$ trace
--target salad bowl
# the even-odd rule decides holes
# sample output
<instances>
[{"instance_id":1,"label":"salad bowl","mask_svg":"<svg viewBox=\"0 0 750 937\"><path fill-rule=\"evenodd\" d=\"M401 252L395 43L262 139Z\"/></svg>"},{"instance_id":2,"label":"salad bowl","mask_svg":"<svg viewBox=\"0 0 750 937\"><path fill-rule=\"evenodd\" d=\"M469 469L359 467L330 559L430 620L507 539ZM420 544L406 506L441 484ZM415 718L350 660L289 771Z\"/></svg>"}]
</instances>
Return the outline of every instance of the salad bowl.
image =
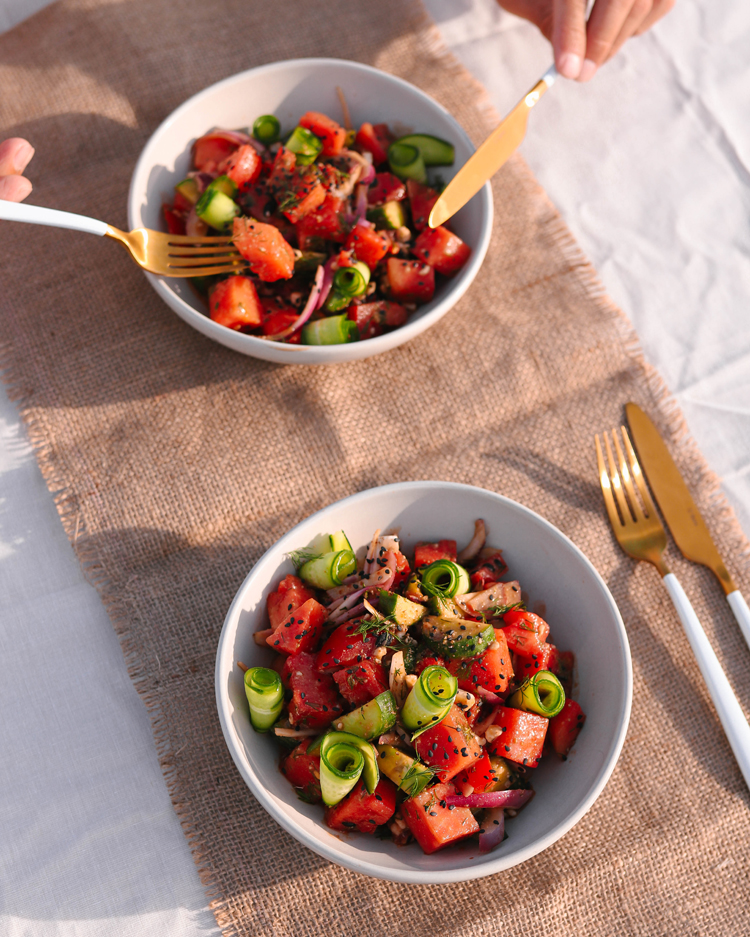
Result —
<instances>
[{"instance_id":1,"label":"salad bowl","mask_svg":"<svg viewBox=\"0 0 750 937\"><path fill-rule=\"evenodd\" d=\"M342 867L378 878L405 883L432 884L468 880L503 871L541 852L569 831L593 805L613 771L627 731L632 695L632 666L626 633L615 603L603 580L583 553L559 530L529 509L496 493L460 484L422 481L395 484L364 491L324 508L296 526L269 549L249 572L226 616L217 651L215 682L217 707L226 744L244 781L269 814L300 843ZM238 660L249 666L271 666L271 651L254 643L253 632L266 628L266 599L284 576L295 571L288 553L303 548L321 533L344 529L355 550L369 543L375 529L399 534L407 553L419 542L451 538L465 545L471 540L477 518L485 520L489 543L503 549L509 578L517 578L528 595L529 608L543 602L556 644L576 651L577 687L574 697L590 716L566 762L549 753L534 771L533 784L537 796L508 825L508 838L492 851L481 853L474 839L426 856L415 843L403 847L364 833L338 833L325 826L321 806L302 802L280 772L276 740L252 729Z\"/></svg>"},{"instance_id":2,"label":"salad bowl","mask_svg":"<svg viewBox=\"0 0 750 937\"><path fill-rule=\"evenodd\" d=\"M292 128L301 114L312 109L342 120L337 88L343 90L355 128L365 122L386 123L404 133L414 130L450 141L455 147L455 164L440 170L444 182L451 178L475 150L466 133L446 109L410 83L367 65L338 59L294 59L266 65L229 77L191 97L164 120L149 139L135 167L128 198L129 226L162 230L162 204L172 202L174 186L186 176L191 166L191 145L214 127L229 129L248 128L259 115L275 114L284 128ZM207 306L188 281L145 274L157 293L181 319L208 337L243 354L279 363L331 364L368 357L389 350L421 334L448 312L466 292L479 270L489 245L493 213L491 191L488 183L451 221L452 230L473 250L470 258L456 276L439 284L432 300L412 313L405 325L377 337L339 345L308 346L269 341L222 326L209 318Z\"/></svg>"}]
</instances>

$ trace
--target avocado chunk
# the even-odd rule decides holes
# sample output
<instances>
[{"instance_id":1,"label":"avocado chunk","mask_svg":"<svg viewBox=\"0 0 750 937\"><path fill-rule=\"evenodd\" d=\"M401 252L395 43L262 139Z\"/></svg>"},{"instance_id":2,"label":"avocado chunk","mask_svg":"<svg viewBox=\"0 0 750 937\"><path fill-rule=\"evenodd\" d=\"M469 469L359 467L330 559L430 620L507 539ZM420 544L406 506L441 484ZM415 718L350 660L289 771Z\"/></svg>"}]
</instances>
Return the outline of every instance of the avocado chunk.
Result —
<instances>
[{"instance_id":1,"label":"avocado chunk","mask_svg":"<svg viewBox=\"0 0 750 937\"><path fill-rule=\"evenodd\" d=\"M379 745L378 750L378 765L380 772L391 780L410 797L419 794L427 785L434 775L433 771L404 752L390 745Z\"/></svg>"},{"instance_id":2,"label":"avocado chunk","mask_svg":"<svg viewBox=\"0 0 750 937\"><path fill-rule=\"evenodd\" d=\"M425 609L420 605L392 592L380 589L378 599L378 607L381 613L391 618L395 624L403 628L407 628L422 619L425 614Z\"/></svg>"},{"instance_id":3,"label":"avocado chunk","mask_svg":"<svg viewBox=\"0 0 750 937\"><path fill-rule=\"evenodd\" d=\"M433 616L426 616L422 622L422 632L425 643L432 649L443 656L454 659L462 659L480 656L495 639L494 628L486 623L459 619L449 619Z\"/></svg>"},{"instance_id":4,"label":"avocado chunk","mask_svg":"<svg viewBox=\"0 0 750 937\"><path fill-rule=\"evenodd\" d=\"M436 616L443 619L463 619L464 612L451 598L443 596L435 596L429 597L428 604L428 609L432 615Z\"/></svg>"}]
</instances>

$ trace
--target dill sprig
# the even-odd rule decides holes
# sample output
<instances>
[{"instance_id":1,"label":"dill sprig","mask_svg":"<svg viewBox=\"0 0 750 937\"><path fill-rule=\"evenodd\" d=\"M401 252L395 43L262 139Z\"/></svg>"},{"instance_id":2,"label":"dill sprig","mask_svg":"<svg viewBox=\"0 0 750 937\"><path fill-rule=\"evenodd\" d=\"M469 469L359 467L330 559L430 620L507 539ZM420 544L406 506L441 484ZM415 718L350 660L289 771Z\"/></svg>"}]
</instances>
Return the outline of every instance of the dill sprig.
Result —
<instances>
[{"instance_id":1,"label":"dill sprig","mask_svg":"<svg viewBox=\"0 0 750 937\"><path fill-rule=\"evenodd\" d=\"M526 605L522 602L518 602L510 605L500 606L493 606L488 610L491 618L495 618L503 616L507 612L515 609L526 610Z\"/></svg>"},{"instance_id":2,"label":"dill sprig","mask_svg":"<svg viewBox=\"0 0 750 937\"><path fill-rule=\"evenodd\" d=\"M308 561L320 558L324 554L315 553L308 549L302 549L298 550L293 550L286 554L291 560L297 571Z\"/></svg>"}]
</instances>

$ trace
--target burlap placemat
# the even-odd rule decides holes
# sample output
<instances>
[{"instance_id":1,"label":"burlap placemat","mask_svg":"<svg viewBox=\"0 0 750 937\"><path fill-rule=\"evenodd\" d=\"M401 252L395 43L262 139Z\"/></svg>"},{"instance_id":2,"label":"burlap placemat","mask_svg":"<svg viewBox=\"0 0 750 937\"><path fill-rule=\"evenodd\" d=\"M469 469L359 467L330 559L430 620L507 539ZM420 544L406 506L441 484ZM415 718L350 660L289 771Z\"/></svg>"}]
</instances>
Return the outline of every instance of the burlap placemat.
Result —
<instances>
[{"instance_id":1,"label":"burlap placemat","mask_svg":"<svg viewBox=\"0 0 750 937\"><path fill-rule=\"evenodd\" d=\"M464 300L425 336L378 358L331 368L276 367L234 354L191 331L160 303L134 264L103 240L41 228L0 226L3 273L0 327L7 381L20 400L41 465L73 545L109 609L133 679L150 712L165 778L217 916L226 934L261 935L630 935L736 935L748 932L749 798L657 573L626 558L612 540L596 483L591 434L621 421L623 403L632 398L658 417L738 583L750 594L747 543L658 378L647 370L625 318L604 299L594 275L523 162L515 158L495 179L496 230L485 268ZM301 847L266 815L243 784L226 751L214 707L213 666L217 639L229 601L254 561L290 525L335 499L375 484L422 478L448 479L493 488L532 507L568 534L591 558L614 592L629 631L636 676L631 728L618 767L599 801L575 829L543 854L500 876L453 887L400 887L347 873ZM391 71L426 89L452 110L476 141L493 123L474 83L441 48L418 1L406 0L200 4L194 0L65 0L0 39L0 133L27 136L36 146L33 201L125 224L127 184L139 151L156 125L187 96L221 78L260 63L295 56L347 56ZM682 561L671 547L669 559L683 582L743 703L749 703L750 655L710 573Z\"/></svg>"}]
</instances>

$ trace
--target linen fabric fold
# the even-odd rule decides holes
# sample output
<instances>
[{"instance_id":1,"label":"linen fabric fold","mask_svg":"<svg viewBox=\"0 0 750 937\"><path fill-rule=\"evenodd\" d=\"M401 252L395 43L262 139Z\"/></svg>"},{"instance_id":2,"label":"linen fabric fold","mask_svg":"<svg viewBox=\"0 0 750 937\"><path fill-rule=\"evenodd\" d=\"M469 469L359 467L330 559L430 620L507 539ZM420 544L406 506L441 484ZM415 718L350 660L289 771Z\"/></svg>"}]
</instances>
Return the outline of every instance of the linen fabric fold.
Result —
<instances>
[{"instance_id":1,"label":"linen fabric fold","mask_svg":"<svg viewBox=\"0 0 750 937\"><path fill-rule=\"evenodd\" d=\"M5 379L21 404L41 466L75 550L108 609L136 687L148 708L165 779L220 924L228 935L337 935L644 934L740 934L746 926L747 883L750 879L749 798L666 593L653 569L628 560L612 538L596 479L592 434L622 422L624 404L632 399L652 414L665 434L740 588L750 593L748 544L660 380L645 364L626 319L605 297L595 275L520 157L514 157L493 180L496 216L492 246L476 282L457 306L424 336L379 357L334 367L279 367L237 355L192 331L159 301L136 266L108 242L49 229L0 226L4 264L0 332ZM483 486L523 502L562 529L591 558L615 596L628 628L636 675L632 723L618 767L593 809L558 843L521 866L493 877L454 886L396 886L344 871L305 849L273 822L246 789L225 748L214 704L213 665L218 636L231 598L256 559L293 524L331 501L374 485L429 477ZM161 120L190 95L223 77L265 62L303 56L347 57L371 64L416 83L444 104L479 143L497 120L474 82L446 52L417 0L199 4L193 0L62 0L0 39L0 135L26 136L36 145L33 201L125 226L128 182L142 145ZM750 659L730 610L707 570L685 562L671 546L669 556L745 708L750 704Z\"/></svg>"}]
</instances>

